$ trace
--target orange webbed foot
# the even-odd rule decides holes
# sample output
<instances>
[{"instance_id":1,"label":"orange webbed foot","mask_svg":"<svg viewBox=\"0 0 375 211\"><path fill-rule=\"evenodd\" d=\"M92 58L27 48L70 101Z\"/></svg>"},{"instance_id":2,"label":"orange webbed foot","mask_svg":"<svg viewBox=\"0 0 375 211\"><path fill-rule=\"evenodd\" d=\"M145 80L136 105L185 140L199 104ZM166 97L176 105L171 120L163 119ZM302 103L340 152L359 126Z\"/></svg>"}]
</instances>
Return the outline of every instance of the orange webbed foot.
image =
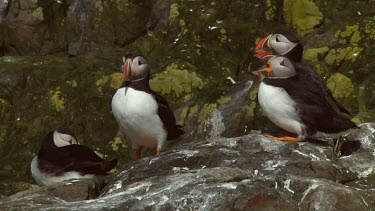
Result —
<instances>
[{"instance_id":1,"label":"orange webbed foot","mask_svg":"<svg viewBox=\"0 0 375 211\"><path fill-rule=\"evenodd\" d=\"M271 138L281 141L293 142L297 142L302 140L301 139L297 137L285 136L278 137L267 134L264 136Z\"/></svg>"},{"instance_id":2,"label":"orange webbed foot","mask_svg":"<svg viewBox=\"0 0 375 211\"><path fill-rule=\"evenodd\" d=\"M136 150L135 154L136 160L138 160L142 158L142 155L141 150Z\"/></svg>"},{"instance_id":3,"label":"orange webbed foot","mask_svg":"<svg viewBox=\"0 0 375 211\"><path fill-rule=\"evenodd\" d=\"M156 155L159 155L161 152L161 150L159 149L156 150Z\"/></svg>"}]
</instances>

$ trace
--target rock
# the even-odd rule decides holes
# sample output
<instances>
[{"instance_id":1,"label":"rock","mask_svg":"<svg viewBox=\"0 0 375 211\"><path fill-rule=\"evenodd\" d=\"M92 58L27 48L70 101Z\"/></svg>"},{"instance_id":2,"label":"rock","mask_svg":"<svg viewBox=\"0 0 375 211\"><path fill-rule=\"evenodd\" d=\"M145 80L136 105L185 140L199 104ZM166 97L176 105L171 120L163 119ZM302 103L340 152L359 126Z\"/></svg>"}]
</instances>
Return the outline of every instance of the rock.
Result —
<instances>
[{"instance_id":1,"label":"rock","mask_svg":"<svg viewBox=\"0 0 375 211\"><path fill-rule=\"evenodd\" d=\"M98 194L97 188L95 188L95 184L91 181L82 180L78 181L69 181L59 184L37 188L28 191L20 192L9 197L1 201L0 204L5 210L22 209L30 208L25 204L20 203L14 207L7 207L8 203L9 204L17 203L21 199L37 199L36 203L40 203L42 205L46 205L52 202L64 202L62 201L70 202L74 202L81 201L93 198L94 196Z\"/></svg>"},{"instance_id":2,"label":"rock","mask_svg":"<svg viewBox=\"0 0 375 211\"><path fill-rule=\"evenodd\" d=\"M162 31L166 29L167 26L168 28L169 22L170 9L171 1L169 0L153 0L152 8L151 12L151 16L148 22L147 23L146 27L148 30L157 31Z\"/></svg>"},{"instance_id":3,"label":"rock","mask_svg":"<svg viewBox=\"0 0 375 211\"><path fill-rule=\"evenodd\" d=\"M219 137L236 137L249 133L248 128L256 128L259 123L264 117L259 118L256 114L260 115L259 109L255 107L257 102L256 97L259 84L259 80L247 79L233 85L230 90L217 99L215 103L205 103L201 104L189 102L186 106L178 110L177 115L182 119L180 123L184 125L185 135L183 138L183 142L189 142L192 140L198 140Z\"/></svg>"},{"instance_id":4,"label":"rock","mask_svg":"<svg viewBox=\"0 0 375 211\"><path fill-rule=\"evenodd\" d=\"M159 209L164 210L295 210L370 210L375 209L373 186L375 173L370 170L373 166L375 141L375 123L361 124L361 129L352 133L347 136L349 142L357 140L362 141L362 148L348 156L338 158L333 155L331 141L302 142L292 143L276 141L262 136L258 131L252 131L249 135L233 138L216 138L191 142L179 146L158 156L147 157L123 167L102 191L98 199L71 202L60 197L37 189L21 193L22 198L17 195L0 200L0 210L14 210L26 207L31 210L40 209L67 210L100 210L104 209L125 210ZM364 177L368 179L367 183L363 182Z\"/></svg>"}]
</instances>

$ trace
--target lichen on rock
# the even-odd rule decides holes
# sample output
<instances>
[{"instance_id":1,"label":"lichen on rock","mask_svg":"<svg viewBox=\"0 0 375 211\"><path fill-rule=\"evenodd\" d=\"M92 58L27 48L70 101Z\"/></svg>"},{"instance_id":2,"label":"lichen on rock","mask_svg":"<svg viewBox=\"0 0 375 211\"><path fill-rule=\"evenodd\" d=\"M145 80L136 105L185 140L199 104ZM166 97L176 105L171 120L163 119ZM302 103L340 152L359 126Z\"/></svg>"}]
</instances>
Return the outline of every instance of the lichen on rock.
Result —
<instances>
[{"instance_id":1,"label":"lichen on rock","mask_svg":"<svg viewBox=\"0 0 375 211\"><path fill-rule=\"evenodd\" d=\"M339 73L336 73L330 77L327 82L327 86L330 88L333 93L334 97L339 98L349 97L353 92L354 90L354 86L352 82L349 78L344 75Z\"/></svg>"},{"instance_id":2,"label":"lichen on rock","mask_svg":"<svg viewBox=\"0 0 375 211\"><path fill-rule=\"evenodd\" d=\"M356 61L357 58L363 50L363 48L358 46L347 46L349 47L335 49L331 49L328 53L324 60L328 65L331 65L338 66L345 60L352 62Z\"/></svg>"},{"instance_id":3,"label":"lichen on rock","mask_svg":"<svg viewBox=\"0 0 375 211\"><path fill-rule=\"evenodd\" d=\"M59 112L65 108L64 103L65 105L64 99L65 101L65 98L62 92L60 87L58 87L54 90L52 90L50 91L51 97L50 97L52 105L54 106L57 112Z\"/></svg>"},{"instance_id":4,"label":"lichen on rock","mask_svg":"<svg viewBox=\"0 0 375 211\"><path fill-rule=\"evenodd\" d=\"M286 22L294 27L297 31L300 36L303 37L308 33L309 33L316 27L321 24L322 20L323 20L323 16L318 7L310 0L284 0L284 18Z\"/></svg>"},{"instance_id":5,"label":"lichen on rock","mask_svg":"<svg viewBox=\"0 0 375 211\"><path fill-rule=\"evenodd\" d=\"M40 22L44 20L43 9L42 7L39 7L35 9L32 14L35 19Z\"/></svg>"},{"instance_id":6,"label":"lichen on rock","mask_svg":"<svg viewBox=\"0 0 375 211\"><path fill-rule=\"evenodd\" d=\"M318 48L310 48L305 50L303 55L303 59L306 60L313 61L318 59L318 56L326 54L329 50L330 49L326 46Z\"/></svg>"},{"instance_id":7,"label":"lichen on rock","mask_svg":"<svg viewBox=\"0 0 375 211\"><path fill-rule=\"evenodd\" d=\"M150 87L157 92L173 96L175 98L179 98L188 96L189 100L193 94L193 90L198 89L202 89L204 86L204 81L199 77L197 73L189 71L182 66L178 66L177 64L172 63L162 72L154 75L150 82Z\"/></svg>"}]
</instances>

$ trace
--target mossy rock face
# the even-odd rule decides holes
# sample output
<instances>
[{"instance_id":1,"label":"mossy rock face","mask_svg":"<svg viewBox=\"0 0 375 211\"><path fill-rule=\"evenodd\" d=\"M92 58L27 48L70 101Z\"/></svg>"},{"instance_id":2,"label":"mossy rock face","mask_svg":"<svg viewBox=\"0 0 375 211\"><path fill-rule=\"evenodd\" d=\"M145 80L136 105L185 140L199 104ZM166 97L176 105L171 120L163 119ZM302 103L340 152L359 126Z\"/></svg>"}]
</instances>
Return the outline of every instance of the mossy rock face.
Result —
<instances>
[{"instance_id":1,"label":"mossy rock face","mask_svg":"<svg viewBox=\"0 0 375 211\"><path fill-rule=\"evenodd\" d=\"M293 26L301 37L305 36L308 33L312 32L314 28L321 24L323 17L322 13L320 11L319 7L315 5L315 3L311 0L284 0L284 18L287 23Z\"/></svg>"},{"instance_id":2,"label":"mossy rock face","mask_svg":"<svg viewBox=\"0 0 375 211\"><path fill-rule=\"evenodd\" d=\"M349 109L358 122L375 121L373 110L375 105L374 90L375 79L373 75L375 54L374 47L375 34L374 5L364 1L285 0L227 1L180 1L174 0L162 1L100 0L88 1L64 0L60 1L38 0L12 1L0 29L0 55L15 55L60 53L59 55L15 57L4 57L0 58L0 155L4 158L0 163L0 179L6 183L32 182L29 171L29 164L46 133L60 125L70 126L76 133L80 142L89 146L105 158L120 157L122 164L131 160L130 150L126 140L116 137L118 127L111 113L111 99L121 82L120 58L127 53L141 53L146 57L151 68L151 86L166 98L173 109L181 108L177 119L187 130L195 132L186 134L186 140L198 138L213 129L212 136L226 134L222 126L232 125L237 130L229 135L241 135L253 129L263 128L266 122L256 98L257 88L251 88L234 112L223 112L235 107L236 95L227 94L241 82L252 77L249 73L264 64L253 56L253 50L256 40L280 29L292 30L298 33L305 48L304 63L312 67L325 79L340 103ZM19 12L26 10L33 16L34 26L18 22ZM29 186L14 185L18 190ZM17 190L8 187L7 194ZM78 56L70 59L64 55ZM229 123L221 120L232 119ZM26 31L18 31L24 26ZM33 39L20 39L29 36Z\"/></svg>"},{"instance_id":3,"label":"mossy rock face","mask_svg":"<svg viewBox=\"0 0 375 211\"><path fill-rule=\"evenodd\" d=\"M1 59L0 64L3 75L9 75L0 82L1 92L0 109L2 120L1 126L0 153L3 157L1 162L0 177L2 181L25 182L32 182L29 169L31 160L39 148L44 137L48 132L61 125L69 126L76 134L80 143L88 146L106 159L118 157L122 163L127 162L131 159L129 150L125 140L119 149L116 141L116 148L112 143L115 139L118 128L117 124L111 113L111 99L115 91L110 84L104 84L100 93L95 82L104 76L115 72L119 68L109 58L87 57L83 60L58 57L23 57L19 59L10 57ZM5 193L13 193L8 188Z\"/></svg>"}]
</instances>

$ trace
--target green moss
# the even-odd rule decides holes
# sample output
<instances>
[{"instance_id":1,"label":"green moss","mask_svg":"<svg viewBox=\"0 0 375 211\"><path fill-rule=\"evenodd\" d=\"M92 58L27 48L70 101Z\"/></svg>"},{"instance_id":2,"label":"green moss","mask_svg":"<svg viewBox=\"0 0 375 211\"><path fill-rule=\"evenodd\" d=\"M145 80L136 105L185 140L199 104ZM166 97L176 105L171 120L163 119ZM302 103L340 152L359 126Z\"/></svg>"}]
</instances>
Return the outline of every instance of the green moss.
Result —
<instances>
[{"instance_id":1,"label":"green moss","mask_svg":"<svg viewBox=\"0 0 375 211\"><path fill-rule=\"evenodd\" d=\"M342 98L350 96L353 92L354 90L354 86L351 80L347 77L346 76L339 73L336 73L330 77L327 82L327 85L331 90L335 98Z\"/></svg>"},{"instance_id":2,"label":"green moss","mask_svg":"<svg viewBox=\"0 0 375 211\"><path fill-rule=\"evenodd\" d=\"M222 97L218 99L217 102L219 105L222 104L224 104L231 101L231 97Z\"/></svg>"},{"instance_id":3,"label":"green moss","mask_svg":"<svg viewBox=\"0 0 375 211\"><path fill-rule=\"evenodd\" d=\"M184 122L188 114L189 110L189 108L187 107L185 108L181 111L181 112L178 122L178 124L183 125L184 125Z\"/></svg>"},{"instance_id":4,"label":"green moss","mask_svg":"<svg viewBox=\"0 0 375 211\"><path fill-rule=\"evenodd\" d=\"M103 76L98 80L97 80L95 84L96 84L98 92L101 93L103 93L102 88L109 80L110 75L109 77L109 75L105 75Z\"/></svg>"},{"instance_id":5,"label":"green moss","mask_svg":"<svg viewBox=\"0 0 375 211\"><path fill-rule=\"evenodd\" d=\"M250 105L247 105L243 106L243 108L245 111L247 116L253 117L255 114L256 102L251 102Z\"/></svg>"},{"instance_id":6,"label":"green moss","mask_svg":"<svg viewBox=\"0 0 375 211\"><path fill-rule=\"evenodd\" d=\"M65 102L64 101L64 97L60 89L60 87L57 87L53 92L51 89L50 94L52 95L50 99L52 104L58 112L64 109L65 105L64 107Z\"/></svg>"},{"instance_id":7,"label":"green moss","mask_svg":"<svg viewBox=\"0 0 375 211\"><path fill-rule=\"evenodd\" d=\"M354 46L356 47L348 46L350 47L335 49L331 49L325 58L325 62L329 65L334 65L338 66L343 60L347 60L353 62L356 60L359 55L363 50L363 48L362 47Z\"/></svg>"},{"instance_id":8,"label":"green moss","mask_svg":"<svg viewBox=\"0 0 375 211\"><path fill-rule=\"evenodd\" d=\"M275 18L276 13L277 9L275 3L270 0L266 0L267 10L265 13L266 20L269 21L274 20Z\"/></svg>"},{"instance_id":9,"label":"green moss","mask_svg":"<svg viewBox=\"0 0 375 211\"><path fill-rule=\"evenodd\" d=\"M192 106L189 110L189 112L188 116L190 117L196 114L197 114L199 107L198 105L196 105Z\"/></svg>"},{"instance_id":10,"label":"green moss","mask_svg":"<svg viewBox=\"0 0 375 211\"><path fill-rule=\"evenodd\" d=\"M101 0L94 0L94 8L98 10L99 12L103 12L104 6Z\"/></svg>"},{"instance_id":11,"label":"green moss","mask_svg":"<svg viewBox=\"0 0 375 211\"><path fill-rule=\"evenodd\" d=\"M204 104L201 110L200 111L198 119L199 123L200 123L208 119L208 118L213 111L216 110L217 106L217 104L215 103L211 104Z\"/></svg>"},{"instance_id":12,"label":"green moss","mask_svg":"<svg viewBox=\"0 0 375 211\"><path fill-rule=\"evenodd\" d=\"M114 140L109 142L109 143L111 146L112 150L116 152L121 148L126 148L127 146L121 138L117 137L115 137Z\"/></svg>"},{"instance_id":13,"label":"green moss","mask_svg":"<svg viewBox=\"0 0 375 211\"><path fill-rule=\"evenodd\" d=\"M34 18L35 18L39 21L43 21L44 20L43 9L42 7L39 7L35 9L32 14Z\"/></svg>"},{"instance_id":14,"label":"green moss","mask_svg":"<svg viewBox=\"0 0 375 211\"><path fill-rule=\"evenodd\" d=\"M346 26L345 31L342 31L340 30L335 33L335 37L338 38L340 38L339 43L343 44L347 44L348 39L351 44L356 44L362 39L361 34L359 30L360 28L359 24L354 24L356 25Z\"/></svg>"},{"instance_id":15,"label":"green moss","mask_svg":"<svg viewBox=\"0 0 375 211\"><path fill-rule=\"evenodd\" d=\"M351 121L357 124L359 124L364 123L357 117L355 117L351 119Z\"/></svg>"},{"instance_id":16,"label":"green moss","mask_svg":"<svg viewBox=\"0 0 375 211\"><path fill-rule=\"evenodd\" d=\"M327 53L329 50L330 49L326 46L318 48L311 48L306 50L303 55L303 59L311 61L316 60L317 60L319 55L323 55Z\"/></svg>"},{"instance_id":17,"label":"green moss","mask_svg":"<svg viewBox=\"0 0 375 211\"><path fill-rule=\"evenodd\" d=\"M170 5L169 21L170 23L174 21L180 14L178 10L178 4L176 3L174 3Z\"/></svg>"},{"instance_id":18,"label":"green moss","mask_svg":"<svg viewBox=\"0 0 375 211\"><path fill-rule=\"evenodd\" d=\"M153 79L150 80L150 85L152 89L159 93L164 94L172 95L177 98L187 95L193 95L193 89L201 89L204 87L204 83L202 79L194 72L189 71L173 63L167 67L166 70L158 74L154 75Z\"/></svg>"},{"instance_id":19,"label":"green moss","mask_svg":"<svg viewBox=\"0 0 375 211\"><path fill-rule=\"evenodd\" d=\"M180 21L179 19L179 23L181 27L185 27L186 25L185 21L181 19Z\"/></svg>"},{"instance_id":20,"label":"green moss","mask_svg":"<svg viewBox=\"0 0 375 211\"><path fill-rule=\"evenodd\" d=\"M317 6L310 0L284 0L284 18L287 23L295 28L300 36L302 37L311 32L314 28L320 24L323 18L322 14Z\"/></svg>"},{"instance_id":21,"label":"green moss","mask_svg":"<svg viewBox=\"0 0 375 211\"><path fill-rule=\"evenodd\" d=\"M121 85L123 81L123 74L121 73L112 73L110 76L111 81L110 82L110 87L114 89L118 89Z\"/></svg>"},{"instance_id":22,"label":"green moss","mask_svg":"<svg viewBox=\"0 0 375 211\"><path fill-rule=\"evenodd\" d=\"M373 109L371 110L363 111L358 113L352 120L354 122L358 124L360 123L369 122L374 122L375 120L375 109Z\"/></svg>"},{"instance_id":23,"label":"green moss","mask_svg":"<svg viewBox=\"0 0 375 211\"><path fill-rule=\"evenodd\" d=\"M74 88L78 86L77 82L74 80L70 81L66 81L66 85L67 84L73 87Z\"/></svg>"},{"instance_id":24,"label":"green moss","mask_svg":"<svg viewBox=\"0 0 375 211\"><path fill-rule=\"evenodd\" d=\"M369 20L366 24L364 28L364 32L366 33L368 38L373 39L375 39L375 21L371 20Z\"/></svg>"},{"instance_id":25,"label":"green moss","mask_svg":"<svg viewBox=\"0 0 375 211\"><path fill-rule=\"evenodd\" d=\"M250 96L250 98L253 102L256 98L259 90L259 87L257 87L257 88L252 90L249 94Z\"/></svg>"}]
</instances>

